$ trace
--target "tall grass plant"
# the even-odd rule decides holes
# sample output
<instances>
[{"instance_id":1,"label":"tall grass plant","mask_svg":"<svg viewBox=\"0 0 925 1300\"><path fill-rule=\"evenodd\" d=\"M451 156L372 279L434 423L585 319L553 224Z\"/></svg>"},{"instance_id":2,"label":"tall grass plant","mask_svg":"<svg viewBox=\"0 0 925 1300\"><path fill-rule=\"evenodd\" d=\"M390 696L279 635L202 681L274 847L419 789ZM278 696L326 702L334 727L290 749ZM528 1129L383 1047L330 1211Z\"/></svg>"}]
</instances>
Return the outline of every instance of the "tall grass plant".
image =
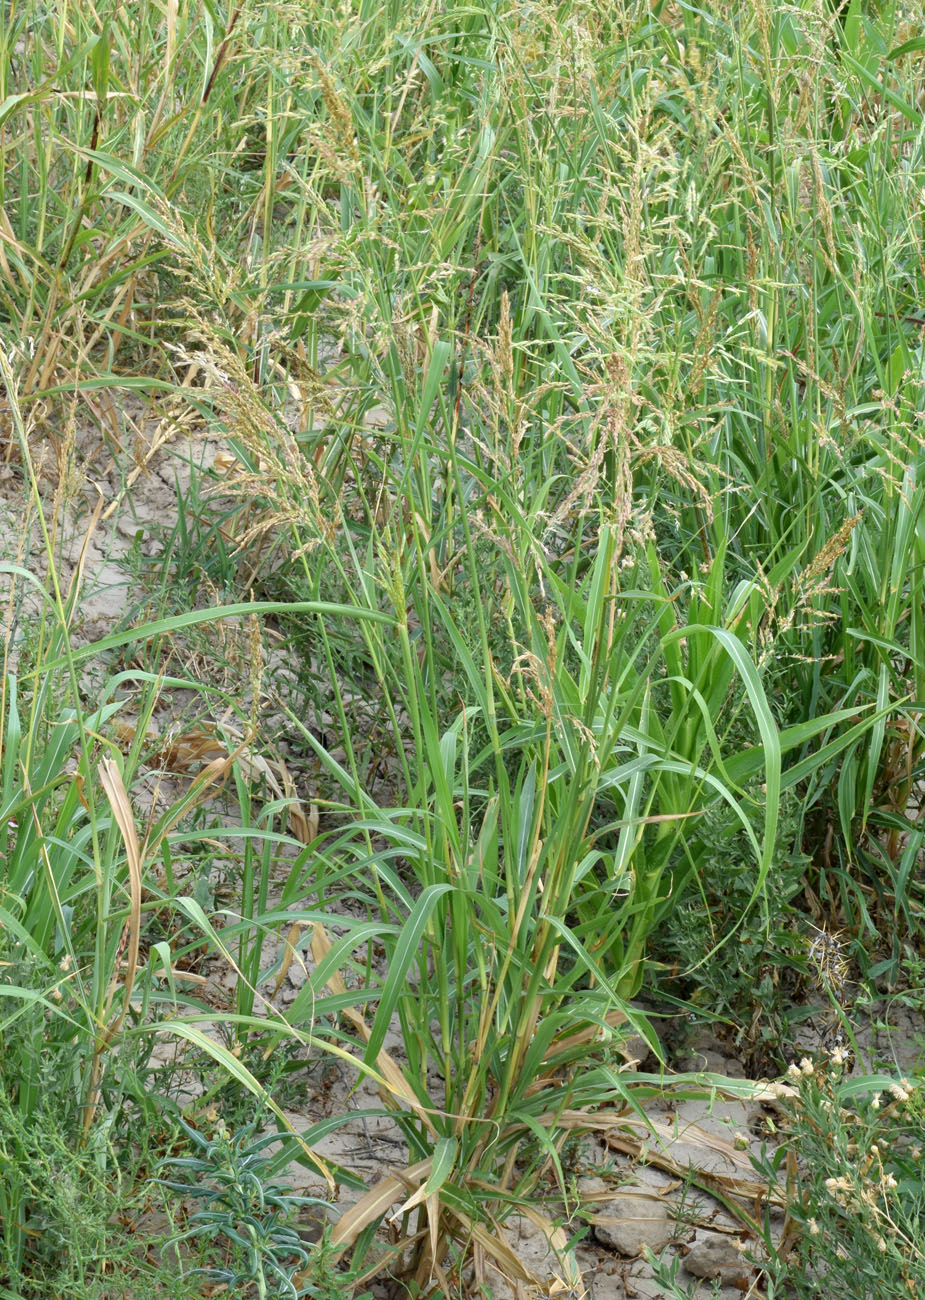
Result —
<instances>
[{"instance_id":1,"label":"tall grass plant","mask_svg":"<svg viewBox=\"0 0 925 1300\"><path fill-rule=\"evenodd\" d=\"M744 922L766 926L784 860L800 863L808 922L846 928L894 980L921 921L914 802L922 755L922 347L920 18L890 5L724 5L521 3L195 6L172 0L148 7L11 4L0 18L0 329L12 454L40 503L32 447L43 430L65 464L55 416L66 394L110 452L126 451L128 394L159 403L159 423L123 490L180 428L226 439L212 474L222 539L206 564L241 596L214 609L173 610L74 649L80 581L59 589L51 531L38 647L3 695L3 819L11 835L3 899L8 962L32 971L3 987L23 1069L13 1102L27 1123L51 1059L71 1078L82 1142L117 1108L117 1061L159 1024L264 1099L240 1052L286 1038L342 1061L374 1084L407 1143L406 1168L374 1187L334 1232L359 1260L387 1211L406 1247L405 1279L446 1291L486 1262L528 1282L503 1232L513 1207L535 1217L578 1285L565 1237L533 1202L579 1112L641 1105L656 1083L627 1069L622 1047L631 1031L662 1051L641 997L655 990L654 955L686 903L723 916L698 964L732 961ZM158 637L242 616L277 623L306 698L286 724L315 770L321 824L306 827L281 885L272 877L288 799L257 809L248 759L259 711L180 801L139 836L130 798L159 684L142 676L141 738L120 758L107 732L123 677L87 701L80 666ZM232 774L241 817L239 894L221 917L167 873L182 817ZM149 922L167 911L236 976L226 1046L210 1035L215 1010L177 990L173 961L190 939L156 938ZM311 977L285 1016L265 994L270 933L311 944ZM178 525L160 575L195 593L203 534ZM728 847L741 913L723 912L714 859ZM16 1184L4 1214L28 1233Z\"/></svg>"}]
</instances>

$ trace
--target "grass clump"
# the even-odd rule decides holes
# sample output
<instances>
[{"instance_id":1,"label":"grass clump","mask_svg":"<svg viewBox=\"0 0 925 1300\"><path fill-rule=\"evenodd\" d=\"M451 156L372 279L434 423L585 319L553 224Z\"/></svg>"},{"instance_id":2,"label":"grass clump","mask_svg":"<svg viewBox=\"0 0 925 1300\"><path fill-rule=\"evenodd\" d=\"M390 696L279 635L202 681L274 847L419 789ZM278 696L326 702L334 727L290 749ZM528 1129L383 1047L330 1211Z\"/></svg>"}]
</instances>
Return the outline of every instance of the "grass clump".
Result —
<instances>
[{"instance_id":1,"label":"grass clump","mask_svg":"<svg viewBox=\"0 0 925 1300\"><path fill-rule=\"evenodd\" d=\"M359 1286L377 1226L389 1215L397 1275L412 1293L486 1286L489 1267L538 1286L507 1240L505 1220L528 1210L557 1253L564 1286L580 1287L574 1252L534 1197L551 1178L565 1191L562 1146L602 1106L634 1112L659 1084L624 1067L631 1032L662 1052L644 1001L684 997L722 1017L755 1071L783 1056L813 970L804 936L840 932L864 978L901 983L922 941L918 813L925 669L920 212L923 174L918 18L891 4L684 7L662 2L403 3L190 5L14 5L0 17L0 328L7 456L42 525L43 563L4 563L10 588L37 591L38 629L2 689L0 824L9 836L2 883L5 1038L21 1069L4 1094L26 1141L50 1070L72 1079L76 1151L123 1149L155 1030L199 1052L205 1105L231 1086L268 1104L281 1130L289 1123L267 1086L303 1056L336 1063L364 1082L362 1109L394 1124L405 1150L326 1240ZM86 462L121 464L117 498L92 514L87 540L175 436L222 438L208 473L194 467L132 615L93 645L75 645L84 560L65 578L56 546L81 425ZM241 1236L232 1284L286 1288L285 1232L274 1219L262 1240L269 1273ZM62 485L48 525L33 448L48 430ZM347 1113L288 1144L317 1177L350 1179L313 1152ZM191 778L143 817L131 799L153 770ZM34 1193L14 1181L8 1213L20 1268ZM201 991L217 967L232 986L220 1009ZM130 398L156 406L156 425L133 424ZM295 962L306 977L287 1005L277 997Z\"/></svg>"}]
</instances>

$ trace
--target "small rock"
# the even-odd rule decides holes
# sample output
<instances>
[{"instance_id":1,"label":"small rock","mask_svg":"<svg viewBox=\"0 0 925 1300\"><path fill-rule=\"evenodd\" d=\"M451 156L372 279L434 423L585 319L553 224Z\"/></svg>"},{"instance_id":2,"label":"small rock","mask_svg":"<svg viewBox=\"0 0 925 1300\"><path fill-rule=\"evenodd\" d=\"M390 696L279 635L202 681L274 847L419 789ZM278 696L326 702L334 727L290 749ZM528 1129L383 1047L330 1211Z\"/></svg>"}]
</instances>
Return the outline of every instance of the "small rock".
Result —
<instances>
[{"instance_id":1,"label":"small rock","mask_svg":"<svg viewBox=\"0 0 925 1300\"><path fill-rule=\"evenodd\" d=\"M709 1233L696 1242L689 1250L683 1261L684 1269L693 1276L707 1280L718 1280L724 1285L733 1285L746 1281L752 1267L736 1247L736 1239L714 1233Z\"/></svg>"},{"instance_id":2,"label":"small rock","mask_svg":"<svg viewBox=\"0 0 925 1300\"><path fill-rule=\"evenodd\" d=\"M633 1033L619 1043L619 1050L625 1061L627 1068L642 1068L653 1053L649 1043L641 1034Z\"/></svg>"},{"instance_id":3,"label":"small rock","mask_svg":"<svg viewBox=\"0 0 925 1300\"><path fill-rule=\"evenodd\" d=\"M648 1195L616 1195L603 1212L592 1218L594 1237L599 1243L612 1248L628 1258L640 1255L645 1246L656 1252L668 1245L675 1233L674 1225L669 1217L667 1205L658 1198Z\"/></svg>"},{"instance_id":4,"label":"small rock","mask_svg":"<svg viewBox=\"0 0 925 1300\"><path fill-rule=\"evenodd\" d=\"M286 977L289 985L296 990L300 990L308 978L308 971L304 959L300 952L292 961L287 970Z\"/></svg>"}]
</instances>

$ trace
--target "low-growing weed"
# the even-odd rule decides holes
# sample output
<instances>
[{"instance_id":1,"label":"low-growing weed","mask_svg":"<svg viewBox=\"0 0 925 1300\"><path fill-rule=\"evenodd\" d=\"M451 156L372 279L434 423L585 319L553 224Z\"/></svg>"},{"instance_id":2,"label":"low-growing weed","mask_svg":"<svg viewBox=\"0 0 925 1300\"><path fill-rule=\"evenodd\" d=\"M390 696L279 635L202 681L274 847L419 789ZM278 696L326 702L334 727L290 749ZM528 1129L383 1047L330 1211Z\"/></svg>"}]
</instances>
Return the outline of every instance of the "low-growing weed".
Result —
<instances>
[{"instance_id":1,"label":"low-growing weed","mask_svg":"<svg viewBox=\"0 0 925 1300\"><path fill-rule=\"evenodd\" d=\"M133 1148L118 1141L119 1123L97 1129L83 1146L75 1146L74 1135L80 1124L77 1093L68 1094L68 1082L59 1079L27 1119L3 1079L0 1086L0 1294L20 1300L102 1300L129 1295L135 1300L194 1300L188 1284L177 1278L175 1269L153 1262L150 1247L163 1231L163 1215L146 1177L152 1152L144 1146L157 1127L142 1111L132 1110L130 1122L135 1125L141 1144ZM138 1130L140 1117L147 1123Z\"/></svg>"},{"instance_id":2,"label":"low-growing weed","mask_svg":"<svg viewBox=\"0 0 925 1300\"><path fill-rule=\"evenodd\" d=\"M838 1048L831 1055L790 1065L788 1086L781 1089L781 1145L774 1157L760 1167L786 1195L789 1218L780 1243L767 1236L768 1274L799 1300L814 1300L822 1288L826 1294L858 1296L860 1300L907 1300L925 1289L925 1182L922 1175L922 1153L925 1142L925 1112L920 1081L886 1075L852 1076L846 1072L847 1053Z\"/></svg>"},{"instance_id":3,"label":"low-growing weed","mask_svg":"<svg viewBox=\"0 0 925 1300\"><path fill-rule=\"evenodd\" d=\"M165 1189L199 1207L190 1215L185 1231L174 1237L167 1248L175 1250L181 1242L200 1241L224 1258L192 1270L235 1294L252 1285L259 1300L282 1300L289 1297L347 1295L349 1278L338 1290L330 1249L326 1242L327 1203L315 1197L300 1196L274 1180L287 1160L267 1149L281 1141L276 1131L259 1137L255 1120L232 1132L221 1118L217 1118L211 1138L181 1120L180 1124L194 1154L170 1156L160 1167L172 1175L158 1180ZM297 1213L308 1209L315 1212L316 1230L302 1235L296 1224Z\"/></svg>"}]
</instances>

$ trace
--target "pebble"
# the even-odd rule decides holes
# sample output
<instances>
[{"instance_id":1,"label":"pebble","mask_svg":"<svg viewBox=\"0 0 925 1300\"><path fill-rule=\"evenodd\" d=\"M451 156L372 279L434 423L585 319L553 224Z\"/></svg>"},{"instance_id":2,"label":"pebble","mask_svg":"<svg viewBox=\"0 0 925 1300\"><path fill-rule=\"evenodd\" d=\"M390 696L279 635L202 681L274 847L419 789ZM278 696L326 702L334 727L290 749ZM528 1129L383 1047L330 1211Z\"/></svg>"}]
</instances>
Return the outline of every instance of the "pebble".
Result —
<instances>
[{"instance_id":1,"label":"pebble","mask_svg":"<svg viewBox=\"0 0 925 1300\"><path fill-rule=\"evenodd\" d=\"M692 1245L683 1260L684 1269L693 1276L711 1281L718 1280L724 1285L746 1283L752 1267L737 1248L736 1238L714 1233L707 1233Z\"/></svg>"},{"instance_id":2,"label":"pebble","mask_svg":"<svg viewBox=\"0 0 925 1300\"><path fill-rule=\"evenodd\" d=\"M675 1236L675 1226L669 1215L667 1205L655 1197L626 1194L617 1196L608 1203L604 1211L593 1218L593 1234L598 1243L612 1248L625 1257L637 1257L647 1245L654 1253L662 1250Z\"/></svg>"}]
</instances>

